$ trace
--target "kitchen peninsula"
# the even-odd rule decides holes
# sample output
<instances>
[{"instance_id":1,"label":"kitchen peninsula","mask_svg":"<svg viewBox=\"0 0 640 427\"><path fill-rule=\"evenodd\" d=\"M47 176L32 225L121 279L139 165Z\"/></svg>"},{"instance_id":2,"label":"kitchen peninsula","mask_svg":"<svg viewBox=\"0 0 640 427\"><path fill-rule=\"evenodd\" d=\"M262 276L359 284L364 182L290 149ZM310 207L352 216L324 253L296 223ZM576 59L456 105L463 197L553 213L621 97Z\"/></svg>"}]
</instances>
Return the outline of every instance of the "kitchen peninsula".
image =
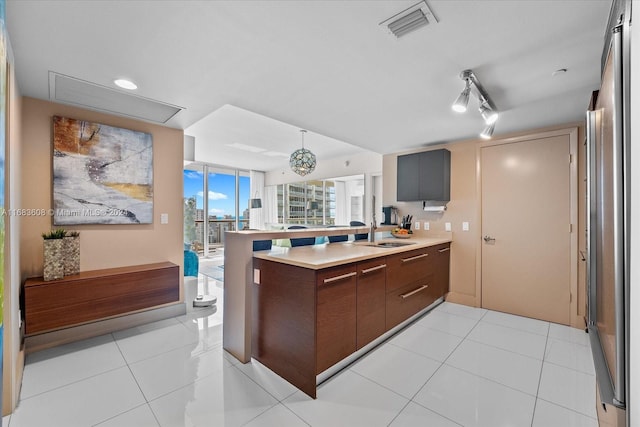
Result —
<instances>
[{"instance_id":1,"label":"kitchen peninsula","mask_svg":"<svg viewBox=\"0 0 640 427\"><path fill-rule=\"evenodd\" d=\"M252 357L259 361L312 397L316 397L316 384L339 370L442 300L449 287L449 253L451 238L450 233L436 236L415 236L410 239L384 239L378 242L352 242L327 244L290 248L278 248L254 253L252 303Z\"/></svg>"}]
</instances>

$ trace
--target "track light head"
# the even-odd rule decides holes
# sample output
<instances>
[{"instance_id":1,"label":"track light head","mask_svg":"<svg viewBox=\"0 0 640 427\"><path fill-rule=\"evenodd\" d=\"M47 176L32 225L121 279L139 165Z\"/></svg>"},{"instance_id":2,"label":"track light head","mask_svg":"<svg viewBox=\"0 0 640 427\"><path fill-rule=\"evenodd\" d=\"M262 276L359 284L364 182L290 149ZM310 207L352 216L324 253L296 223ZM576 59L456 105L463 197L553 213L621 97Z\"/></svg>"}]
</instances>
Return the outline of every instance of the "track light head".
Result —
<instances>
[{"instance_id":1,"label":"track light head","mask_svg":"<svg viewBox=\"0 0 640 427\"><path fill-rule=\"evenodd\" d=\"M466 80L466 85L464 89L460 94L455 101L452 106L453 111L460 113L466 112L469 100L470 86L470 80Z\"/></svg>"},{"instance_id":2,"label":"track light head","mask_svg":"<svg viewBox=\"0 0 640 427\"><path fill-rule=\"evenodd\" d=\"M481 138L486 140L491 139L492 136L494 131L495 125L495 121L494 123L487 125L480 134Z\"/></svg>"},{"instance_id":3,"label":"track light head","mask_svg":"<svg viewBox=\"0 0 640 427\"><path fill-rule=\"evenodd\" d=\"M495 123L499 117L497 112L493 110L490 106L488 106L486 102L482 102L479 108L479 111L486 125L490 125Z\"/></svg>"}]
</instances>

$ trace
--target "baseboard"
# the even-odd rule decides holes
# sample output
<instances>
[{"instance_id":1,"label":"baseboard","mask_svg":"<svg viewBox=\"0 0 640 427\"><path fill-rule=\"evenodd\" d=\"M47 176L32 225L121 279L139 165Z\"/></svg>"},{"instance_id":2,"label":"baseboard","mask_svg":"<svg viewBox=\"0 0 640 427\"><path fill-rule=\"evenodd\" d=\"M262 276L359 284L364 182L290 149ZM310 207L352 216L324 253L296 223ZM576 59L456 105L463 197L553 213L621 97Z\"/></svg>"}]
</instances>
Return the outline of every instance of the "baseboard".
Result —
<instances>
[{"instance_id":1,"label":"baseboard","mask_svg":"<svg viewBox=\"0 0 640 427\"><path fill-rule=\"evenodd\" d=\"M184 302L179 302L157 308L80 325L37 335L30 336L25 338L25 354L27 354L68 343L98 336L133 327L186 314L186 306Z\"/></svg>"},{"instance_id":2,"label":"baseboard","mask_svg":"<svg viewBox=\"0 0 640 427\"><path fill-rule=\"evenodd\" d=\"M450 292L445 296L445 301L469 306L472 307L480 307L480 303L474 295L463 294L454 292Z\"/></svg>"}]
</instances>

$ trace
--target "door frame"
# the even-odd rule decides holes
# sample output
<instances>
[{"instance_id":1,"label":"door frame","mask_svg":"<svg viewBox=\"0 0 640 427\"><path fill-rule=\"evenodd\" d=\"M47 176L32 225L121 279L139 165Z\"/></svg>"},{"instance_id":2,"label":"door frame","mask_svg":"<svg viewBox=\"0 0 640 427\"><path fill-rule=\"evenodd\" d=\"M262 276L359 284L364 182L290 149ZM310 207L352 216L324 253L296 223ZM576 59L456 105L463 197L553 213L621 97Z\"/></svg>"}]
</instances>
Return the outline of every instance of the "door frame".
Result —
<instances>
[{"instance_id":1,"label":"door frame","mask_svg":"<svg viewBox=\"0 0 640 427\"><path fill-rule=\"evenodd\" d=\"M476 215L476 220L479 225L478 243L476 247L476 303L482 308L482 187L482 164L481 150L486 147L509 144L557 136L569 135L569 148L571 157L570 170L570 219L571 223L570 248L570 290L571 294L570 303L570 325L577 328L584 328L584 321L578 312L578 192L578 126L548 131L538 132L521 136L511 137L489 141L483 141L476 146L476 192L478 196L478 207Z\"/></svg>"}]
</instances>

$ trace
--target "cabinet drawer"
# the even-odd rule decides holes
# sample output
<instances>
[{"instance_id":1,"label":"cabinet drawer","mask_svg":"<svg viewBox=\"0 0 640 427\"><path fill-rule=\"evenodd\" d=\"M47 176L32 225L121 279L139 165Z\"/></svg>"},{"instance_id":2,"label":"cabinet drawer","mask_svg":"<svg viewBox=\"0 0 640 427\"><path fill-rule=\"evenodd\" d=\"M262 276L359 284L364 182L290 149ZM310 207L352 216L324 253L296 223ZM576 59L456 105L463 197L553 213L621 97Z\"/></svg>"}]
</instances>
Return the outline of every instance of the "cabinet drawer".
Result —
<instances>
[{"instance_id":1,"label":"cabinet drawer","mask_svg":"<svg viewBox=\"0 0 640 427\"><path fill-rule=\"evenodd\" d=\"M437 299L437 291L433 283L433 275L428 275L425 279L420 282L410 284L387 293L386 298L386 329L389 330L431 304Z\"/></svg>"},{"instance_id":2,"label":"cabinet drawer","mask_svg":"<svg viewBox=\"0 0 640 427\"><path fill-rule=\"evenodd\" d=\"M387 256L387 266L386 289L389 292L407 285L417 283L424 282L424 280L431 272L431 259L433 257L428 248L423 248L389 256Z\"/></svg>"}]
</instances>

